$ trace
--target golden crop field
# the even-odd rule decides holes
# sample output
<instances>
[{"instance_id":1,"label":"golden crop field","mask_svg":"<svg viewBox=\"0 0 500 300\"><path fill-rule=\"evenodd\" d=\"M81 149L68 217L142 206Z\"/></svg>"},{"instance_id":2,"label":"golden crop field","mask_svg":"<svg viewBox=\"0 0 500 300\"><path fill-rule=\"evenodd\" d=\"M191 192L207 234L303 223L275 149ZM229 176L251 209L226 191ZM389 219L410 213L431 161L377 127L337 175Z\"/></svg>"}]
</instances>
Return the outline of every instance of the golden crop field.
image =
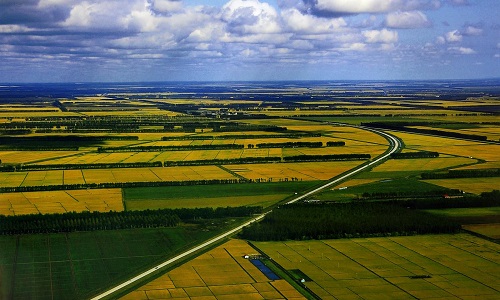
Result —
<instances>
[{"instance_id":1,"label":"golden crop field","mask_svg":"<svg viewBox=\"0 0 500 300\"><path fill-rule=\"evenodd\" d=\"M393 134L403 139L407 148L429 151L434 151L445 154L469 157L471 157L485 160L489 162L495 162L500 161L500 145L479 143L479 142L468 141L446 138L398 132L390 132Z\"/></svg>"},{"instance_id":2,"label":"golden crop field","mask_svg":"<svg viewBox=\"0 0 500 300\"><path fill-rule=\"evenodd\" d=\"M370 154L373 158L383 153L387 150L387 146L375 145L371 144L357 145L350 145L348 146L346 145L352 143L348 141L345 146L339 147L308 148L283 148L283 156L308 155L319 155L342 154Z\"/></svg>"},{"instance_id":3,"label":"golden crop field","mask_svg":"<svg viewBox=\"0 0 500 300\"><path fill-rule=\"evenodd\" d=\"M52 159L56 159L63 157L76 155L80 153L76 151L0 151L0 158L2 163L11 164L16 164L25 163L23 164L32 163L38 161L45 161L41 163L48 163L44 160Z\"/></svg>"},{"instance_id":4,"label":"golden crop field","mask_svg":"<svg viewBox=\"0 0 500 300\"><path fill-rule=\"evenodd\" d=\"M164 200L160 199L150 200L130 201L126 201L126 206L127 210L163 209L188 208L198 208L211 207L215 208L220 207L254 206L260 206L267 207L289 196L289 194L274 194L270 195L246 196L215 197L205 198L173 199L168 199Z\"/></svg>"},{"instance_id":5,"label":"golden crop field","mask_svg":"<svg viewBox=\"0 0 500 300\"><path fill-rule=\"evenodd\" d=\"M444 179L422 180L432 184L441 186L452 189L457 189L462 190L469 193L479 194L483 192L488 192L499 188L500 178L496 177L487 177L483 178L464 178L448 179Z\"/></svg>"},{"instance_id":6,"label":"golden crop field","mask_svg":"<svg viewBox=\"0 0 500 300\"><path fill-rule=\"evenodd\" d=\"M203 254L129 293L120 299L124 300L129 299L140 300L173 298L198 299L218 299L222 300L243 299L306 299L283 279L271 281L247 259L242 257L247 254L252 254L256 251L243 240L230 240L224 244Z\"/></svg>"},{"instance_id":7,"label":"golden crop field","mask_svg":"<svg viewBox=\"0 0 500 300\"><path fill-rule=\"evenodd\" d=\"M273 182L282 181L293 178L298 178L298 180L327 180L344 172L364 162L362 161L336 161L332 162L312 162L290 163L260 164L225 165L225 167L243 177L254 180L261 179L265 180L272 179Z\"/></svg>"},{"instance_id":8,"label":"golden crop field","mask_svg":"<svg viewBox=\"0 0 500 300\"><path fill-rule=\"evenodd\" d=\"M199 180L222 179L234 179L234 176L216 166L181 166L175 167L137 168L120 168L98 169L66 170L33 171L23 172L0 172L0 187L34 186L51 185L76 184L87 183L87 184L96 183L140 182L159 181L182 181Z\"/></svg>"},{"instance_id":9,"label":"golden crop field","mask_svg":"<svg viewBox=\"0 0 500 300\"><path fill-rule=\"evenodd\" d=\"M500 240L500 223L493 223L491 224L481 224L465 225L461 226L466 230L468 230L493 239Z\"/></svg>"},{"instance_id":10,"label":"golden crop field","mask_svg":"<svg viewBox=\"0 0 500 300\"><path fill-rule=\"evenodd\" d=\"M0 194L0 215L15 215L60 213L71 212L94 211L106 212L107 211L123 211L123 205L121 189L93 189L91 190L48 191L32 192L4 193Z\"/></svg>"},{"instance_id":11,"label":"golden crop field","mask_svg":"<svg viewBox=\"0 0 500 300\"><path fill-rule=\"evenodd\" d=\"M462 157L440 157L436 158L431 158L409 159L391 159L378 166L373 169L373 172L379 172L402 171L428 171L449 168L466 164L471 164L476 162L476 160Z\"/></svg>"},{"instance_id":12,"label":"golden crop field","mask_svg":"<svg viewBox=\"0 0 500 300\"><path fill-rule=\"evenodd\" d=\"M428 235L404 237L355 239L343 240L268 242L254 242L256 246L284 268L288 270L298 269L313 280L304 284L322 298L363 299L456 299L498 299L500 295L500 245L466 234L456 235ZM412 279L411 276L427 276L429 277Z\"/></svg>"}]
</instances>

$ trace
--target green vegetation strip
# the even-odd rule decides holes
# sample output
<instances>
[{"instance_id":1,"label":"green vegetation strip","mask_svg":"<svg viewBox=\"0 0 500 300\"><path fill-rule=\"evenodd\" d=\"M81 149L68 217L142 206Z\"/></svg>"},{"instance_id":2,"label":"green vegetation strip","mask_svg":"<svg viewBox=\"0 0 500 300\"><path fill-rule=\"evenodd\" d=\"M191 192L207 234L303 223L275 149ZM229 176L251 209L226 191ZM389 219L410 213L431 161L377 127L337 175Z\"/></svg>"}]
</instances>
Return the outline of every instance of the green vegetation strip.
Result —
<instances>
[{"instance_id":1,"label":"green vegetation strip","mask_svg":"<svg viewBox=\"0 0 500 300\"><path fill-rule=\"evenodd\" d=\"M449 221L421 211L409 209L393 204L369 202L370 203L342 203L338 204L328 203L302 203L285 205L275 209L264 218L262 222L251 225L243 229L241 236L246 239L260 241L281 241L290 239L295 240L343 238L394 235L406 235L436 233L453 233L460 230L460 224Z\"/></svg>"},{"instance_id":2,"label":"green vegetation strip","mask_svg":"<svg viewBox=\"0 0 500 300\"><path fill-rule=\"evenodd\" d=\"M131 228L173 227L178 226L181 220L217 219L231 217L248 217L262 212L262 207L239 206L241 207L195 208L186 208L170 209L110 212L89 212L75 213L75 212L60 214L37 214L13 216L4 216L0 215L0 234L21 234L63 232L107 230L111 230Z\"/></svg>"},{"instance_id":3,"label":"green vegetation strip","mask_svg":"<svg viewBox=\"0 0 500 300\"><path fill-rule=\"evenodd\" d=\"M124 230L45 234L13 236L0 236L0 280L2 284L0 288L0 299L86 299L108 288L126 280L132 276L209 238L221 232L223 227L209 230L191 227L135 229Z\"/></svg>"},{"instance_id":4,"label":"green vegetation strip","mask_svg":"<svg viewBox=\"0 0 500 300\"><path fill-rule=\"evenodd\" d=\"M291 194L308 189L318 184L318 181L299 181L295 182L283 182L261 183L236 184L230 185L204 185L182 186L160 187L151 187L129 188L123 189L124 201L133 201L161 199L161 200L170 199L214 198L219 197L225 197L233 195L242 196L253 196L277 194Z\"/></svg>"}]
</instances>

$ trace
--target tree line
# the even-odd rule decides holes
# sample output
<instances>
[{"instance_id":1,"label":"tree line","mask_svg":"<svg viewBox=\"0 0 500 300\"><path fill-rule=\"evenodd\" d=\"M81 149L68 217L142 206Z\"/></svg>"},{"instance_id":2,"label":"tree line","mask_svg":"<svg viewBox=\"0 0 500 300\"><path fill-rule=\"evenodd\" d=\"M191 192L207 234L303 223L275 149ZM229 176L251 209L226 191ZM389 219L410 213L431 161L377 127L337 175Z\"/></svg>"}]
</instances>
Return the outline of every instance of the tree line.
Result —
<instances>
[{"instance_id":1,"label":"tree line","mask_svg":"<svg viewBox=\"0 0 500 300\"><path fill-rule=\"evenodd\" d=\"M259 138L257 139L270 138L294 138L317 137L321 137L321 134L317 133L283 133L285 134L254 135L256 134L242 135L190 135L184 136L164 137L160 138L164 141L192 140L207 140L228 139L254 139Z\"/></svg>"},{"instance_id":2,"label":"tree line","mask_svg":"<svg viewBox=\"0 0 500 300\"><path fill-rule=\"evenodd\" d=\"M393 130L403 131L415 133L420 133L448 137L456 138L467 139L482 141L487 141L487 136L468 134L457 132L446 131L434 129L417 128L411 127L406 127L405 125L398 123L393 123L371 122L362 122L361 125L366 126L379 128Z\"/></svg>"},{"instance_id":3,"label":"tree line","mask_svg":"<svg viewBox=\"0 0 500 300\"><path fill-rule=\"evenodd\" d=\"M293 156L283 157L283 162L296 162L317 161L327 161L360 160L366 160L371 158L371 154L333 154L329 155L299 155Z\"/></svg>"},{"instance_id":4,"label":"tree line","mask_svg":"<svg viewBox=\"0 0 500 300\"><path fill-rule=\"evenodd\" d=\"M268 163L281 162L281 157L241 157L243 158L229 159L209 159L203 160L181 161L165 161L164 164L165 167L176 166L186 166L209 165L218 165L241 164L245 164Z\"/></svg>"},{"instance_id":5,"label":"tree line","mask_svg":"<svg viewBox=\"0 0 500 300\"><path fill-rule=\"evenodd\" d=\"M0 172L30 171L49 170L62 170L85 169L95 169L118 168L135 168L158 167L162 167L163 165L161 161L154 162L145 162L123 163L106 163L84 164L66 164L28 165L22 164L10 165L0 165Z\"/></svg>"},{"instance_id":6,"label":"tree line","mask_svg":"<svg viewBox=\"0 0 500 300\"><path fill-rule=\"evenodd\" d=\"M430 233L451 233L458 232L461 228L459 224L422 211L409 209L396 205L370 202L366 203L301 203L285 205L273 210L259 223L245 227L240 236L245 239L260 241L275 241L344 238L375 236L425 234Z\"/></svg>"},{"instance_id":7,"label":"tree line","mask_svg":"<svg viewBox=\"0 0 500 300\"><path fill-rule=\"evenodd\" d=\"M439 179L462 178L469 178L492 177L500 177L500 169L466 169L462 170L450 170L447 172L443 172L433 173L429 172L420 174L422 179Z\"/></svg>"},{"instance_id":8,"label":"tree line","mask_svg":"<svg viewBox=\"0 0 500 300\"><path fill-rule=\"evenodd\" d=\"M190 209L185 208L179 209L168 209L136 211L84 212L79 213L73 212L58 214L37 214L13 216L6 216L0 215L0 234L6 235L21 234L50 233L82 231L109 230L136 228L171 227L178 226L181 221L189 222L195 220L201 220L231 217L245 217L262 212L262 207L252 206L242 206L240 207L198 208Z\"/></svg>"},{"instance_id":9,"label":"tree line","mask_svg":"<svg viewBox=\"0 0 500 300\"><path fill-rule=\"evenodd\" d=\"M23 186L11 187L0 187L0 193L21 192L44 191L65 190L88 189L124 188L141 187L179 186L205 185L220 184L234 184L249 183L254 181L247 179L212 179L208 180L200 180L178 181L157 181L135 182L126 182L104 183L71 184L63 185Z\"/></svg>"},{"instance_id":10,"label":"tree line","mask_svg":"<svg viewBox=\"0 0 500 300\"><path fill-rule=\"evenodd\" d=\"M213 144L209 145L200 145L164 146L148 146L126 147L98 147L98 153L119 152L150 152L173 151L198 150L214 150L237 149L243 149L245 146L242 144Z\"/></svg>"},{"instance_id":11,"label":"tree line","mask_svg":"<svg viewBox=\"0 0 500 300\"><path fill-rule=\"evenodd\" d=\"M396 159L409 159L428 158L435 158L439 157L439 153L437 152L423 151L419 151L421 152L414 152L396 153L392 153L389 158Z\"/></svg>"},{"instance_id":12,"label":"tree line","mask_svg":"<svg viewBox=\"0 0 500 300\"><path fill-rule=\"evenodd\" d=\"M258 148L296 148L300 147L315 148L319 148L323 146L323 142L285 142L281 143L259 143L255 145Z\"/></svg>"}]
</instances>

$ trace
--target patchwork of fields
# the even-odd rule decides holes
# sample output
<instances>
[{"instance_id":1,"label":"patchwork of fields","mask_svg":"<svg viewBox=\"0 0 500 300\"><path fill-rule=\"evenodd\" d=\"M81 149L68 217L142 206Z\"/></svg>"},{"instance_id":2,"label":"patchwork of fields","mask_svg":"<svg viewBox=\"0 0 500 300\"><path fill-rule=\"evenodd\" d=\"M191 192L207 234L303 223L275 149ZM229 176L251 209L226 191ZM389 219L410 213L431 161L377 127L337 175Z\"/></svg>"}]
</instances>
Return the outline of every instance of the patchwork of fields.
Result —
<instances>
[{"instance_id":1,"label":"patchwork of fields","mask_svg":"<svg viewBox=\"0 0 500 300\"><path fill-rule=\"evenodd\" d=\"M0 215L13 215L62 213L69 212L98 211L102 212L111 211L124 211L121 189L92 189L90 190L47 191L38 192L0 193Z\"/></svg>"},{"instance_id":2,"label":"patchwork of fields","mask_svg":"<svg viewBox=\"0 0 500 300\"><path fill-rule=\"evenodd\" d=\"M21 172L4 172L0 173L0 186L6 187L59 185L70 184L112 183L127 182L142 182L175 181L205 180L216 179L235 179L235 176L215 166L177 166L179 167L137 168L125 168L66 170L33 171Z\"/></svg>"},{"instance_id":3,"label":"patchwork of fields","mask_svg":"<svg viewBox=\"0 0 500 300\"><path fill-rule=\"evenodd\" d=\"M256 246L287 270L298 269L313 280L304 284L323 299L415 299L450 299L454 298L467 299L497 299L500 295L500 245L466 234L456 235L430 235L406 237L376 238L340 240L269 242L254 242Z\"/></svg>"},{"instance_id":4,"label":"patchwork of fields","mask_svg":"<svg viewBox=\"0 0 500 300\"><path fill-rule=\"evenodd\" d=\"M306 299L287 282L282 279L271 281L244 256L250 254L254 254L255 250L244 241L240 240L231 240L222 245L201 255L196 258L144 285L119 299L143 300L154 299L183 298L188 299L217 299L221 300L238 299Z\"/></svg>"}]
</instances>

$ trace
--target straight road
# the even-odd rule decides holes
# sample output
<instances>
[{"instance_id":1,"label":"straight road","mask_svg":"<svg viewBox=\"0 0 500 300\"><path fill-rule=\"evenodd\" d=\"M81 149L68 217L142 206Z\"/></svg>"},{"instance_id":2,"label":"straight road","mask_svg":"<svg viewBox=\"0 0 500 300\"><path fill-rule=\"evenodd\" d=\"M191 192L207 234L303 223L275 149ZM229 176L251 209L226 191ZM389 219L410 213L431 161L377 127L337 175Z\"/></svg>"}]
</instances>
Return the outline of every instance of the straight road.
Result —
<instances>
[{"instance_id":1,"label":"straight road","mask_svg":"<svg viewBox=\"0 0 500 300\"><path fill-rule=\"evenodd\" d=\"M96 300L105 298L150 275L165 267L175 263L184 258L204 248L214 244L240 231L243 227L247 226L264 218L270 211L268 211L248 221L243 224L205 242L162 263L104 292L91 299ZM383 154L370 162L365 163L349 171L343 175L334 179L323 185L313 190L299 196L298 196L286 203L289 204L299 201L320 191L328 188L340 182L382 162L401 147L400 141L395 137L382 131L370 128L359 126L355 127L369 131L381 135L389 141L390 145L389 149Z\"/></svg>"}]
</instances>

